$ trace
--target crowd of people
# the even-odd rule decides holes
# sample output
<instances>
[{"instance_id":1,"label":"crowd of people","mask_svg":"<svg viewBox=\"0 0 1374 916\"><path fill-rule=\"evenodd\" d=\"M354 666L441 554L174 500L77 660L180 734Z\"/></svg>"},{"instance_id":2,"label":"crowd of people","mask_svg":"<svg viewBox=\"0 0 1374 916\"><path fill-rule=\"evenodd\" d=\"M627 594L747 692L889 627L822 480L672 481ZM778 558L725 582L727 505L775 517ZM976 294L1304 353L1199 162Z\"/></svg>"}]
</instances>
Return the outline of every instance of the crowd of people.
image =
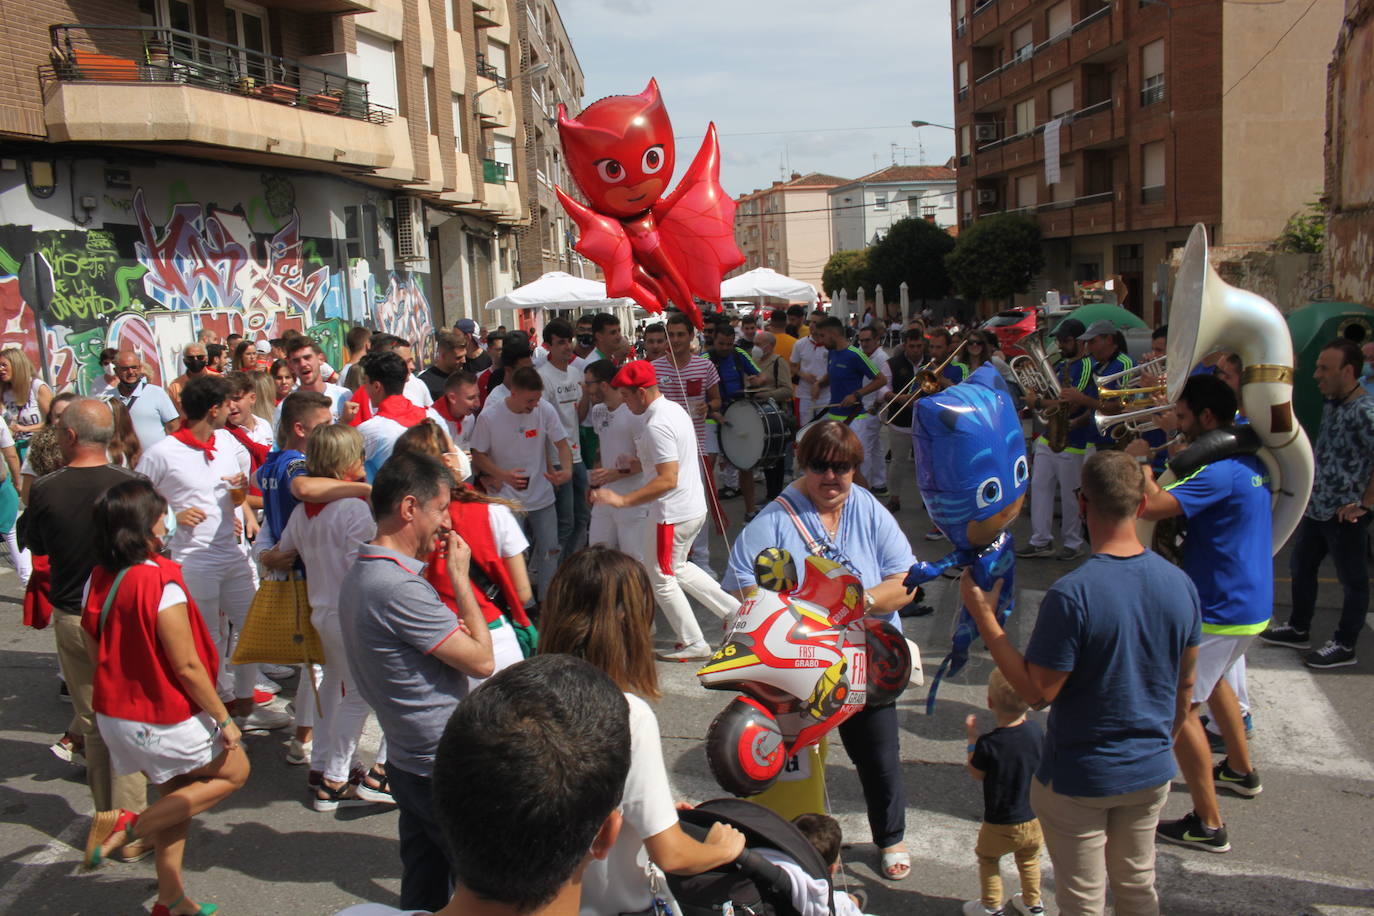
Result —
<instances>
[{"instance_id":1,"label":"crowd of people","mask_svg":"<svg viewBox=\"0 0 1374 916\"><path fill-rule=\"evenodd\" d=\"M285 761L305 769L302 789L314 811L388 804L399 809L400 911L367 903L349 916L402 912L571 912L606 914L662 912L664 877L711 873L739 860L746 837L723 820L698 837L680 827L652 704L659 696L657 663L708 659L755 586L754 556L767 547L829 557L861 580L868 612L892 623L931 612L901 584L916 557L894 511L916 503L911 442L914 400L991 365L1004 374L1031 422L1031 538L1017 556L1075 563L1046 593L1027 646L1015 646L997 621L996 600L965 575L960 591L998 668L987 688L996 727L984 735L969 716L967 770L984 786L985 819L975 847L982 889L965 914L1040 913L1039 852L1049 851L1060 913L1102 913L1109 885L1119 914L1159 913L1153 861L1156 840L1221 853L1231 848L1218 791L1252 798L1263 790L1246 742L1251 725L1244 657L1254 639L1301 649L1313 669L1352 664L1368 604L1368 524L1374 504L1374 404L1360 347L1338 339L1321 351L1315 378L1327 402L1316 448L1316 483L1293 546L1291 619L1273 622L1269 473L1252 453L1214 459L1161 487L1155 473L1206 433L1244 423L1239 360L1222 353L1192 376L1160 429L1129 443L1092 423L1133 362L1110 322L1058 322L1057 397L1021 384L994 333L920 321L850 320L799 307L716 319L701 334L679 313L624 334L613 314L548 319L538 335L462 322L424 342L355 327L337 369L310 337L221 341L211 331L182 349L183 374L159 387L140 353L106 350L93 396L52 393L18 350L0 351L1 449L13 486L0 486L0 525L26 590L26 620L51 627L73 717L52 749L63 760L83 759L95 809L85 865L156 856L156 916L214 912L188 895L180 871L189 822L251 778L242 735L290 729ZM896 882L911 875L896 706L864 709L838 729L861 786L881 875ZM325 664L294 668L232 661L262 583L303 577ZM726 455L744 432L725 413L741 401L783 424L755 467L735 467ZM1333 640L1311 649L1317 566L1330 553L1345 596ZM1140 542L1135 522L1183 516L1191 523L1178 567ZM1179 821L1158 820L1177 765L1194 807ZM814 818L798 825L833 863L834 827ZM1022 892L1004 899L997 860L1014 854ZM370 762L361 753L369 716L385 736ZM712 530L733 534L719 573L710 552ZM654 614L661 613L676 643L655 649ZM299 677L289 708L273 696ZM859 912L846 894L836 894L836 912ZM721 622L703 629L693 603ZM1050 707L1043 729L1026 712ZM1162 356L1168 328L1151 341Z\"/></svg>"}]
</instances>

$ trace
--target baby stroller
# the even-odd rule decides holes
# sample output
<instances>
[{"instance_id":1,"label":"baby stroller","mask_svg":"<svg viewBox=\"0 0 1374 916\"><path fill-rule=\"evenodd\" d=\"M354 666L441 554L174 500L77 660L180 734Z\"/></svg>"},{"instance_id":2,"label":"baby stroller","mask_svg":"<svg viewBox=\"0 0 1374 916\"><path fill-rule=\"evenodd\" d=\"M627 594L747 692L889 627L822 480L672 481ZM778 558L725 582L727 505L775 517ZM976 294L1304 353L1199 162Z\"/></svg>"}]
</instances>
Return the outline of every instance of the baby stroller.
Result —
<instances>
[{"instance_id":1,"label":"baby stroller","mask_svg":"<svg viewBox=\"0 0 1374 916\"><path fill-rule=\"evenodd\" d=\"M778 851L801 867L807 876L825 883L827 900L833 913L832 889L830 870L817 851L796 826L776 813L755 803L736 798L725 798L705 802L692 809L679 811L682 829L697 840L704 840L712 824L720 820L745 834L745 851L734 863L694 876L666 875L668 886L677 902L682 916L801 916L793 904L792 879L783 868L767 860L758 850L764 848Z\"/></svg>"}]
</instances>

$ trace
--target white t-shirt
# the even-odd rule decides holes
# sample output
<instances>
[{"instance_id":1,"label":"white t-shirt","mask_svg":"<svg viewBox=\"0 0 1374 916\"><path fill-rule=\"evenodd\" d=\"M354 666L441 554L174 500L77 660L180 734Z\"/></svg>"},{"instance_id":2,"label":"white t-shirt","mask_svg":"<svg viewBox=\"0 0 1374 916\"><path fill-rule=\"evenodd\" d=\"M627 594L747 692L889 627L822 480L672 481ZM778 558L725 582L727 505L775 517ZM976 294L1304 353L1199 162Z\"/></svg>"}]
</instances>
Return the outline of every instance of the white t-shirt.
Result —
<instances>
[{"instance_id":1,"label":"white t-shirt","mask_svg":"<svg viewBox=\"0 0 1374 916\"><path fill-rule=\"evenodd\" d=\"M651 707L642 699L626 692L631 738L631 758L620 808L624 825L606 860L592 860L584 871L580 915L585 916L639 912L652 904L645 839L663 832L679 822L663 757L658 725Z\"/></svg>"},{"instance_id":2,"label":"white t-shirt","mask_svg":"<svg viewBox=\"0 0 1374 916\"><path fill-rule=\"evenodd\" d=\"M522 529L519 521L508 507L500 504L490 504L488 515L498 556L505 559L523 554L529 548L529 543Z\"/></svg>"},{"instance_id":3,"label":"white t-shirt","mask_svg":"<svg viewBox=\"0 0 1374 916\"><path fill-rule=\"evenodd\" d=\"M698 457L696 438L691 419L682 407L664 396L654 400L640 417L641 425L635 440L643 471L647 475L654 475L656 466L671 461L678 462L677 485L649 506L649 518L656 523L676 523L703 516L707 506Z\"/></svg>"},{"instance_id":4,"label":"white t-shirt","mask_svg":"<svg viewBox=\"0 0 1374 916\"><path fill-rule=\"evenodd\" d=\"M509 470L523 469L528 478L527 489L520 491L506 485L495 495L517 502L528 511L543 509L555 501L554 486L544 475L547 470L546 445L564 440L567 436L558 413L549 403L541 399L529 414L516 414L509 409L505 398L494 400L489 398L475 426L471 441L471 449L487 454L497 466Z\"/></svg>"},{"instance_id":5,"label":"white t-shirt","mask_svg":"<svg viewBox=\"0 0 1374 916\"><path fill-rule=\"evenodd\" d=\"M364 439L364 464L367 480L371 482L380 468L391 455L395 442L409 428L390 418L379 415L374 415L356 427Z\"/></svg>"},{"instance_id":6,"label":"white t-shirt","mask_svg":"<svg viewBox=\"0 0 1374 916\"><path fill-rule=\"evenodd\" d=\"M187 603L188 599L184 590L177 583L169 582L164 584L164 588L157 609L159 613L179 604ZM91 579L89 575L82 592L82 606L84 607L88 600L91 586ZM156 567L157 563L151 560L146 560L143 565Z\"/></svg>"},{"instance_id":7,"label":"white t-shirt","mask_svg":"<svg viewBox=\"0 0 1374 916\"><path fill-rule=\"evenodd\" d=\"M506 398L510 396L511 392L510 388L503 382L491 389L483 406L483 412L494 403L503 403Z\"/></svg>"},{"instance_id":8,"label":"white t-shirt","mask_svg":"<svg viewBox=\"0 0 1374 916\"><path fill-rule=\"evenodd\" d=\"M635 435L642 423L624 403L612 411L605 403L591 405L587 425L595 431L599 439L600 465L604 468L617 468L625 465L626 461L637 458L635 442ZM647 478L642 467L639 473L612 479L606 486L617 493L627 494L643 486Z\"/></svg>"},{"instance_id":9,"label":"white t-shirt","mask_svg":"<svg viewBox=\"0 0 1374 916\"><path fill-rule=\"evenodd\" d=\"M307 590L311 607L315 610L326 609L337 610L340 586L345 575L353 565L362 546L376 535L376 525L367 502L360 498L344 498L327 503L315 517L311 518L306 511L306 503L298 504L292 513L277 545L280 550L297 550L306 569Z\"/></svg>"},{"instance_id":10,"label":"white t-shirt","mask_svg":"<svg viewBox=\"0 0 1374 916\"><path fill-rule=\"evenodd\" d=\"M344 405L351 399L353 392L344 387L326 382L322 393L330 400L330 409L333 420L338 421L343 412ZM272 430L279 430L282 408L280 402L275 409L272 424ZM293 390L300 390L298 386Z\"/></svg>"},{"instance_id":11,"label":"white t-shirt","mask_svg":"<svg viewBox=\"0 0 1374 916\"><path fill-rule=\"evenodd\" d=\"M582 369L571 364L564 370L560 370L550 362L545 362L536 369L544 382L543 398L555 407L562 421L569 443L574 464L582 461L578 432L580 423L577 414L577 405L582 396L584 375Z\"/></svg>"},{"instance_id":12,"label":"white t-shirt","mask_svg":"<svg viewBox=\"0 0 1374 916\"><path fill-rule=\"evenodd\" d=\"M828 349L814 342L813 338L807 337L798 341L793 350L792 361L798 367L799 373L807 373L819 379L828 375ZM828 384L820 388L815 401L817 405L828 403L829 395L829 388ZM798 383L798 396L810 400L810 382L803 380ZM801 422L806 423L810 418L803 417Z\"/></svg>"},{"instance_id":13,"label":"white t-shirt","mask_svg":"<svg viewBox=\"0 0 1374 916\"><path fill-rule=\"evenodd\" d=\"M214 432L214 456L207 462L205 452L186 445L170 435L143 452L135 470L148 478L158 492L166 499L173 515L193 506L205 512L206 518L196 526L178 526L170 541L171 559L184 565L202 557L208 559L230 557L243 552L234 532L235 508L229 495L229 485L224 478L250 472L250 457L246 449L236 441L231 433L221 429Z\"/></svg>"},{"instance_id":14,"label":"white t-shirt","mask_svg":"<svg viewBox=\"0 0 1374 916\"><path fill-rule=\"evenodd\" d=\"M251 429L243 427L250 440L260 445L266 446L271 450L275 441L272 424L265 420L255 415L255 426Z\"/></svg>"},{"instance_id":15,"label":"white t-shirt","mask_svg":"<svg viewBox=\"0 0 1374 916\"><path fill-rule=\"evenodd\" d=\"M428 388L421 379L411 373L407 378L402 394L418 407L430 407L433 403L433 398Z\"/></svg>"},{"instance_id":16,"label":"white t-shirt","mask_svg":"<svg viewBox=\"0 0 1374 916\"><path fill-rule=\"evenodd\" d=\"M862 399L865 411L870 413L875 410L877 399L890 389L891 381L891 375L889 369L889 358L883 347L879 347L868 357L878 371L885 378L885 384L870 394L866 395Z\"/></svg>"}]
</instances>

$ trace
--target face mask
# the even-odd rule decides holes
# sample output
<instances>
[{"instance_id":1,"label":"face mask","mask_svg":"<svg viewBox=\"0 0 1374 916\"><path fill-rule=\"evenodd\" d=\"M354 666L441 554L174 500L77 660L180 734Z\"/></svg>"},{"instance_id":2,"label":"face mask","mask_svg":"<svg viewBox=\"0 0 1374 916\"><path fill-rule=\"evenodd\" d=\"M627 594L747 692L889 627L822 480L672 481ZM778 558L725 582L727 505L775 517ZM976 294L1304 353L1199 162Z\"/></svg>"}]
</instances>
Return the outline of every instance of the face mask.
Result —
<instances>
[{"instance_id":1,"label":"face mask","mask_svg":"<svg viewBox=\"0 0 1374 916\"><path fill-rule=\"evenodd\" d=\"M115 364L111 363L104 363L101 367L106 376L114 376L116 369Z\"/></svg>"},{"instance_id":2,"label":"face mask","mask_svg":"<svg viewBox=\"0 0 1374 916\"><path fill-rule=\"evenodd\" d=\"M594 336L591 334L577 334L577 341L580 346L587 347L592 347L594 344Z\"/></svg>"},{"instance_id":3,"label":"face mask","mask_svg":"<svg viewBox=\"0 0 1374 916\"><path fill-rule=\"evenodd\" d=\"M194 356L184 356L183 362L188 371L193 373L201 371L206 368L207 362L206 358Z\"/></svg>"},{"instance_id":4,"label":"face mask","mask_svg":"<svg viewBox=\"0 0 1374 916\"><path fill-rule=\"evenodd\" d=\"M751 352L755 361L760 360L764 358L764 354L762 348L754 346Z\"/></svg>"}]
</instances>

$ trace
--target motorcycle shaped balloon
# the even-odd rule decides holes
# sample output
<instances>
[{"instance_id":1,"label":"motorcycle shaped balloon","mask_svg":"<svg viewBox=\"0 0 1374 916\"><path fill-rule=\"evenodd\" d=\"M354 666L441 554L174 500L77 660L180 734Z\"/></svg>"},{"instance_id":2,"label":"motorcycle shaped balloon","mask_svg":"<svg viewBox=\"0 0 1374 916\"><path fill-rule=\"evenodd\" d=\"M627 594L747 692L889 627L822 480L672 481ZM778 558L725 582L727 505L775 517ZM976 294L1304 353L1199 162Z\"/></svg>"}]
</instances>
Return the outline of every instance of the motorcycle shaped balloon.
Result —
<instances>
[{"instance_id":1,"label":"motorcycle shaped balloon","mask_svg":"<svg viewBox=\"0 0 1374 916\"><path fill-rule=\"evenodd\" d=\"M861 583L846 567L828 559L808 555L800 588L791 554L777 547L760 552L754 565L758 588L744 601L728 640L696 674L706 688L742 692L713 720L706 737L708 762L720 787L738 796L753 795L769 787L781 773L788 759L821 738L865 706L876 707L894 703L910 677L912 664L907 641L888 622L866 616Z\"/></svg>"},{"instance_id":2,"label":"motorcycle shaped balloon","mask_svg":"<svg viewBox=\"0 0 1374 916\"><path fill-rule=\"evenodd\" d=\"M559 105L558 124L566 165L588 202L586 206L556 187L558 198L581 232L574 249L603 268L608 297L630 297L651 313L659 313L670 300L701 329L704 321L693 297L719 305L721 277L746 260L734 240L733 222L736 204L719 184L719 149L714 124L709 125L700 149L674 192L662 197L674 172L675 154L672 126L653 79L642 94L610 97L594 102L573 119Z\"/></svg>"},{"instance_id":3,"label":"motorcycle shaped balloon","mask_svg":"<svg viewBox=\"0 0 1374 916\"><path fill-rule=\"evenodd\" d=\"M993 365L985 365L960 384L916 402L913 441L918 486L930 517L955 547L947 556L933 562L917 561L903 581L909 590L939 576L947 569L969 567L979 588L990 592L1000 580L1002 586L997 605L997 619L1004 623L1013 610L1015 561L1012 536L1006 530L1020 513L1030 473L1021 427L1008 387ZM927 698L927 713L932 711L941 679L957 674L967 661L969 648L979 633L966 608L960 608L955 620L951 649L934 676Z\"/></svg>"}]
</instances>

